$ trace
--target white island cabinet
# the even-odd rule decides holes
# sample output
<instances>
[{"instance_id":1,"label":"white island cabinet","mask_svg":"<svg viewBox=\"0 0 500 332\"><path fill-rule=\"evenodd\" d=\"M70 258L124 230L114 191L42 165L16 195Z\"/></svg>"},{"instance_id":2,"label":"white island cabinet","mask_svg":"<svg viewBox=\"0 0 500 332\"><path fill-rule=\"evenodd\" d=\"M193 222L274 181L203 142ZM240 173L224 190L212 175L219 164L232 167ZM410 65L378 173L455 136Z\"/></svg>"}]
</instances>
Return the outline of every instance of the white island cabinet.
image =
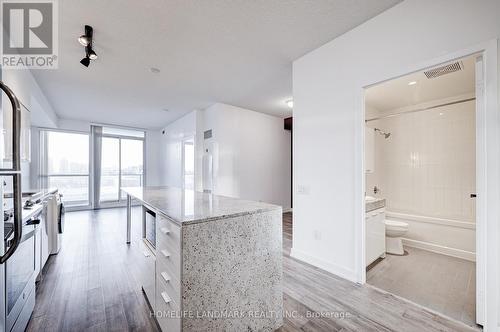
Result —
<instances>
[{"instance_id":1,"label":"white island cabinet","mask_svg":"<svg viewBox=\"0 0 500 332\"><path fill-rule=\"evenodd\" d=\"M144 257L139 264L142 287L162 331L274 331L283 324L282 266L282 210L279 206L166 187L138 187L134 188L121 188L127 193L129 206L132 198L139 200L147 209L155 213L155 242L152 247L147 239L140 239L138 249L142 252L136 257ZM143 238L149 228L143 223ZM147 218L143 217L141 222L146 223Z\"/></svg>"}]
</instances>

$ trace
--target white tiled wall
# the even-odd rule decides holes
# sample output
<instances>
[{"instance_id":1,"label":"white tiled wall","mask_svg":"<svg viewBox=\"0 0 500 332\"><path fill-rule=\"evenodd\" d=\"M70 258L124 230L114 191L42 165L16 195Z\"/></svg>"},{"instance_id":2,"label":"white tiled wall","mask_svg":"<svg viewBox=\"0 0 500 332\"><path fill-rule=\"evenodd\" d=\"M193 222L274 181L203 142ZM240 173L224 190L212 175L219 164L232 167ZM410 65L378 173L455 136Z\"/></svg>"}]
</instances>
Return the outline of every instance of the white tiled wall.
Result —
<instances>
[{"instance_id":1,"label":"white tiled wall","mask_svg":"<svg viewBox=\"0 0 500 332\"><path fill-rule=\"evenodd\" d=\"M462 103L421 112L410 113L390 118L369 122L369 127L377 127L387 132L391 132L391 136L386 140L380 135L376 135L375 144L375 173L367 175L367 194L372 195L371 190L375 184L382 191L377 195L387 198L387 210L401 213L470 222L475 222L475 200L470 198L470 194L475 192L475 101Z\"/></svg>"}]
</instances>

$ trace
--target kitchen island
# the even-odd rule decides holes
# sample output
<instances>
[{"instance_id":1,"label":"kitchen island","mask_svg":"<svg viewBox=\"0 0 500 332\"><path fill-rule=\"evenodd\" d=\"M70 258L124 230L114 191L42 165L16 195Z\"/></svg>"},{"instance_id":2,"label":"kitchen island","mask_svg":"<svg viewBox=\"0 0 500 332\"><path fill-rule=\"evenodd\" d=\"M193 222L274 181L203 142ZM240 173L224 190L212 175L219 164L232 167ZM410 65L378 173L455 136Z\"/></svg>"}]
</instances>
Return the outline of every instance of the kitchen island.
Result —
<instances>
[{"instance_id":1,"label":"kitchen island","mask_svg":"<svg viewBox=\"0 0 500 332\"><path fill-rule=\"evenodd\" d=\"M121 189L127 194L127 242L130 243L131 208L133 199L138 200L143 207L143 238L138 241L143 260L140 264L143 272L141 284L162 331L273 331L283 324L282 271L282 207L264 203L237 199L170 187L135 187Z\"/></svg>"}]
</instances>

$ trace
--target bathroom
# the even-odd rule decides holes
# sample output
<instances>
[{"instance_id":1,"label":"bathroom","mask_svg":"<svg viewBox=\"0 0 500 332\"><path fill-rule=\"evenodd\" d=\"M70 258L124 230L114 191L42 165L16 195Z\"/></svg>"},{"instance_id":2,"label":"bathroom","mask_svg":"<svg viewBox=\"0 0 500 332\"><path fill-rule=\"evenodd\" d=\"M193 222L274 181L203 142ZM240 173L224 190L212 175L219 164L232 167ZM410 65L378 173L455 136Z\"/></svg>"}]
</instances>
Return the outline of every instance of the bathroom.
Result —
<instances>
[{"instance_id":1,"label":"bathroom","mask_svg":"<svg viewBox=\"0 0 500 332\"><path fill-rule=\"evenodd\" d=\"M366 204L365 232L366 282L373 286L475 327L478 320L476 316L476 92L476 56L472 55L422 71L417 72L366 88L365 99L365 199Z\"/></svg>"}]
</instances>

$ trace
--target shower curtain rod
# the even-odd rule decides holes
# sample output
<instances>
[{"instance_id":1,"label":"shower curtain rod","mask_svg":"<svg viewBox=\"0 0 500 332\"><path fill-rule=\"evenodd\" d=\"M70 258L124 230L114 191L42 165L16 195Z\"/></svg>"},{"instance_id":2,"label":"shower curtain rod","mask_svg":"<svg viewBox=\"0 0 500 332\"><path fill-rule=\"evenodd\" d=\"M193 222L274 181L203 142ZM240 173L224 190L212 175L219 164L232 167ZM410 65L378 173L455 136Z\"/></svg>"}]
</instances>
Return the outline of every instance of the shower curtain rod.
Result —
<instances>
[{"instance_id":1,"label":"shower curtain rod","mask_svg":"<svg viewBox=\"0 0 500 332\"><path fill-rule=\"evenodd\" d=\"M441 107L448 106L465 102L476 100L476 97L471 97L473 98L469 98L452 102L437 105L425 108L417 109L409 111L396 113L383 116L369 119L365 120L365 122L368 122L397 116L405 114L419 112L433 109Z\"/></svg>"}]
</instances>

